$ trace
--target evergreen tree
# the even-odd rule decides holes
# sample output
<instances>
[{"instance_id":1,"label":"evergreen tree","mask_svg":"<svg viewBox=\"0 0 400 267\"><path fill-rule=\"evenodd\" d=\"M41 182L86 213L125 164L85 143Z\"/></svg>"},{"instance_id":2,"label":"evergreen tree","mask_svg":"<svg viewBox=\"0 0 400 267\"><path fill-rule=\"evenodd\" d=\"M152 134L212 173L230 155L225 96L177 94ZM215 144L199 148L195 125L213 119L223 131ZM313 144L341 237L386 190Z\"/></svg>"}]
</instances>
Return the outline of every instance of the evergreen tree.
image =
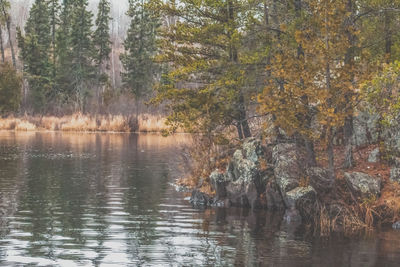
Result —
<instances>
[{"instance_id":1,"label":"evergreen tree","mask_svg":"<svg viewBox=\"0 0 400 267\"><path fill-rule=\"evenodd\" d=\"M56 53L56 38L57 28L59 24L59 19L58 15L60 7L59 0L49 0L49 14L50 18L51 34L51 56L52 64L51 68L52 68L51 72L52 74L53 86L55 86L56 70L56 62L57 58Z\"/></svg>"},{"instance_id":2,"label":"evergreen tree","mask_svg":"<svg viewBox=\"0 0 400 267\"><path fill-rule=\"evenodd\" d=\"M98 7L98 12L95 24L96 25L96 29L93 36L93 41L96 51L94 56L95 60L96 67L99 86L103 89L101 94L104 94L104 85L108 80L108 76L106 72L108 68L109 58L111 51L110 31L109 26L111 18L110 15L110 4L108 0L100 0ZM97 98L103 102L100 96L100 92L101 91L97 90Z\"/></svg>"},{"instance_id":3,"label":"evergreen tree","mask_svg":"<svg viewBox=\"0 0 400 267\"><path fill-rule=\"evenodd\" d=\"M31 9L25 28L25 36L23 37L20 32L18 33L19 45L21 52L21 58L23 62L23 67L24 71L27 75L28 83L29 83L33 106L36 111L44 111L44 110L49 102L49 97L51 93L51 66L50 57L51 35L51 28L50 24L48 3L44 0L36 0Z\"/></svg>"},{"instance_id":4,"label":"evergreen tree","mask_svg":"<svg viewBox=\"0 0 400 267\"><path fill-rule=\"evenodd\" d=\"M87 10L88 0L75 0L73 3L71 16L70 49L70 53L69 58L70 62L70 82L73 96L72 98L75 104L75 110L84 111L87 97L90 95L90 85L94 77L93 56L94 51L91 36L92 38L92 13Z\"/></svg>"},{"instance_id":5,"label":"evergreen tree","mask_svg":"<svg viewBox=\"0 0 400 267\"><path fill-rule=\"evenodd\" d=\"M59 20L59 26L56 32L55 58L57 60L55 69L56 71L56 85L55 87L58 98L61 104L72 102L71 96L72 94L72 90L70 84L70 79L72 67L71 64L70 38L71 32L71 23L73 0L63 0Z\"/></svg>"},{"instance_id":6,"label":"evergreen tree","mask_svg":"<svg viewBox=\"0 0 400 267\"><path fill-rule=\"evenodd\" d=\"M156 34L159 24L158 19L150 10L143 0L130 0L127 14L131 19L131 21L124 44L125 51L120 57L124 70L122 74L122 79L125 87L131 91L135 97L136 101L136 115L138 115L139 104L139 100L146 96L152 88L155 78L157 67L153 60L154 57L157 50L156 41Z\"/></svg>"}]
</instances>

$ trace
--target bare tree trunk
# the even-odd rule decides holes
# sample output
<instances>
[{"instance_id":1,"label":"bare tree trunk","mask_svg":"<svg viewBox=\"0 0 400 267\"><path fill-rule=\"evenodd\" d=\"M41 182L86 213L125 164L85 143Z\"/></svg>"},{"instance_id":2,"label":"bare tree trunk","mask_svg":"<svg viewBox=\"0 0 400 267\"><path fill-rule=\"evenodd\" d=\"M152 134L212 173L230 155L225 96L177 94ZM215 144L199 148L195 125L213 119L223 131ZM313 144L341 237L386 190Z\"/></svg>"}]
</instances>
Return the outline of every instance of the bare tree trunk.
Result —
<instances>
[{"instance_id":1,"label":"bare tree trunk","mask_svg":"<svg viewBox=\"0 0 400 267\"><path fill-rule=\"evenodd\" d=\"M328 138L327 150L328 160L328 169L332 180L336 179L335 178L334 161L333 141L332 128L329 129Z\"/></svg>"},{"instance_id":2,"label":"bare tree trunk","mask_svg":"<svg viewBox=\"0 0 400 267\"><path fill-rule=\"evenodd\" d=\"M0 25L0 47L2 59L2 63L6 62L5 61L5 54L3 44L2 30Z\"/></svg>"}]
</instances>

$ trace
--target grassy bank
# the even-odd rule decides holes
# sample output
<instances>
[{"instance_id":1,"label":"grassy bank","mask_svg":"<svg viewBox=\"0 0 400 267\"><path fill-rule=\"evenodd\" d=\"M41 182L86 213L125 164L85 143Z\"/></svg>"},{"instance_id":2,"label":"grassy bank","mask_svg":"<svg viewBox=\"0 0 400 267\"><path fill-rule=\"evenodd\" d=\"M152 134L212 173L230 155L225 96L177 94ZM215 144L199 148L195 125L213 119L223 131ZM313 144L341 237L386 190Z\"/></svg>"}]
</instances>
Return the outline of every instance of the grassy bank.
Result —
<instances>
[{"instance_id":1,"label":"grassy bank","mask_svg":"<svg viewBox=\"0 0 400 267\"><path fill-rule=\"evenodd\" d=\"M167 129L165 122L165 118L159 115L143 114L140 115L137 122L134 116L112 115L86 115L77 113L75 114L61 117L49 116L29 116L17 117L11 116L4 118L0 118L0 130L29 131L71 131L78 132L161 132Z\"/></svg>"}]
</instances>

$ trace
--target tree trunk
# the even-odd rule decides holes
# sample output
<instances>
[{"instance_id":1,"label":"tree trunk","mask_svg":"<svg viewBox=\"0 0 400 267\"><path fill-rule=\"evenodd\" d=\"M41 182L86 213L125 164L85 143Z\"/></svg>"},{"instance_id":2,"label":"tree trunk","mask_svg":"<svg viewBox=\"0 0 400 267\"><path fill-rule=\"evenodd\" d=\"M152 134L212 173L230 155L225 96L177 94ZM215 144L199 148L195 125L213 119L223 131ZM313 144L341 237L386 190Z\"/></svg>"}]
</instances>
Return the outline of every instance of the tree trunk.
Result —
<instances>
[{"instance_id":1,"label":"tree trunk","mask_svg":"<svg viewBox=\"0 0 400 267\"><path fill-rule=\"evenodd\" d=\"M0 25L0 47L2 59L2 63L6 62L5 61L5 54L3 45L2 30Z\"/></svg>"}]
</instances>

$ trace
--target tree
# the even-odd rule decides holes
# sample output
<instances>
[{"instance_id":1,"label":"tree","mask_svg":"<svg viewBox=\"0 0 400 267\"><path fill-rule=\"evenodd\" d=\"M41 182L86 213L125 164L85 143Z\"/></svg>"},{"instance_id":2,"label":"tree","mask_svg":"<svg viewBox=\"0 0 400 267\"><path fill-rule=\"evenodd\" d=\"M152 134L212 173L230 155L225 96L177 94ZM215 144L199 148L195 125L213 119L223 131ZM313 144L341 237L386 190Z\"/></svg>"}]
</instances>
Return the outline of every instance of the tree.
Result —
<instances>
[{"instance_id":1,"label":"tree","mask_svg":"<svg viewBox=\"0 0 400 267\"><path fill-rule=\"evenodd\" d=\"M19 30L18 33L18 39L21 52L21 58L23 62L23 70L26 73L31 92L33 106L35 110L43 112L48 105L52 86L52 78L50 57L51 37L51 30L49 9L48 2L44 0L36 0L32 6L29 17L25 26L25 34L24 38Z\"/></svg>"},{"instance_id":2,"label":"tree","mask_svg":"<svg viewBox=\"0 0 400 267\"><path fill-rule=\"evenodd\" d=\"M261 111L273 114L276 118L276 122L289 135L297 134L304 138L315 141L322 140L326 147L331 174L334 176L334 164L333 141L336 131L344 125L346 118L352 115L356 103L357 90L365 77L363 71L361 59L354 54L348 54L351 50L357 48L356 44L349 37L349 33L353 36L357 36L357 30L352 23L347 23L351 14L348 10L348 0L333 1L327 0L315 1L309 0L304 2L307 7L306 13L303 12L300 26L285 25L287 38L282 44L282 52L275 55L271 64L271 77L268 85L260 96L262 106ZM312 121L316 121L321 127L313 126Z\"/></svg>"},{"instance_id":3,"label":"tree","mask_svg":"<svg viewBox=\"0 0 400 267\"><path fill-rule=\"evenodd\" d=\"M2 114L10 112L14 112L18 110L20 105L21 97L22 79L15 69L9 64L5 63L0 65L0 113Z\"/></svg>"},{"instance_id":4,"label":"tree","mask_svg":"<svg viewBox=\"0 0 400 267\"><path fill-rule=\"evenodd\" d=\"M156 43L156 37L159 24L158 19L155 15L142 0L130 0L127 14L131 19L131 21L124 44L125 51L121 54L120 58L124 69L122 73L122 80L125 87L128 88L135 97L136 101L136 118L137 120L139 109L139 100L146 96L150 91L155 80L155 75L157 72L157 65L154 63L153 58L157 50Z\"/></svg>"},{"instance_id":5,"label":"tree","mask_svg":"<svg viewBox=\"0 0 400 267\"><path fill-rule=\"evenodd\" d=\"M234 125L240 139L252 136L248 122L248 104L253 94L258 89L247 86L247 64L248 57L243 56L244 48L243 42L244 30L250 19L255 18L251 16L252 6L248 1L231 0L221 1L193 1L185 0L176 3L172 1L165 3L160 2L154 6L164 16L176 17L177 24L163 28L161 44L161 55L157 58L162 62L168 62L173 70L169 72L168 85L159 87L158 94L155 101L168 103L170 110L169 123L176 126L184 126L188 131L213 133Z\"/></svg>"},{"instance_id":6,"label":"tree","mask_svg":"<svg viewBox=\"0 0 400 267\"><path fill-rule=\"evenodd\" d=\"M68 54L70 62L70 82L73 95L73 99L75 103L75 110L84 111L85 103L87 98L90 94L90 89L91 81L94 77L93 56L93 43L91 38L92 34L92 13L87 10L88 0L75 0L73 3L71 15L71 27L69 48L70 50Z\"/></svg>"},{"instance_id":7,"label":"tree","mask_svg":"<svg viewBox=\"0 0 400 267\"><path fill-rule=\"evenodd\" d=\"M110 31L109 26L111 18L110 15L110 4L108 0L100 0L98 7L98 12L95 24L96 25L96 29L93 36L93 42L96 49L95 61L97 72L99 86L103 87L102 96L104 93L104 85L108 80L108 76L106 72L109 62L111 50ZM100 93L98 89L97 96L100 101ZM103 102L102 98L101 96L101 102Z\"/></svg>"},{"instance_id":8,"label":"tree","mask_svg":"<svg viewBox=\"0 0 400 267\"><path fill-rule=\"evenodd\" d=\"M12 39L11 34L11 17L9 13L10 5L9 1L7 0L0 0L0 11L2 19L3 20L5 21L7 29L9 40L10 47L12 58L12 62L14 67L16 67L16 61L14 48Z\"/></svg>"}]
</instances>

